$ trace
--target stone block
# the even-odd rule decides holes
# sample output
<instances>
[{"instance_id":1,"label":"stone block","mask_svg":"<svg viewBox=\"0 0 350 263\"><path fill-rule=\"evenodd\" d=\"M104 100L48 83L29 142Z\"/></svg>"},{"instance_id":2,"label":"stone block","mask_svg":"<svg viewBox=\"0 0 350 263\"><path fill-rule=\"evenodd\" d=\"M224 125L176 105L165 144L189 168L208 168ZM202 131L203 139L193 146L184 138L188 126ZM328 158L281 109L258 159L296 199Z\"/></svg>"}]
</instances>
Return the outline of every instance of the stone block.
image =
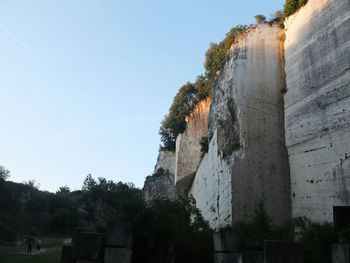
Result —
<instances>
[{"instance_id":1,"label":"stone block","mask_svg":"<svg viewBox=\"0 0 350 263\"><path fill-rule=\"evenodd\" d=\"M239 252L239 241L237 236L235 236L232 232L223 230L214 233L213 236L214 251L217 252Z\"/></svg>"},{"instance_id":2,"label":"stone block","mask_svg":"<svg viewBox=\"0 0 350 263\"><path fill-rule=\"evenodd\" d=\"M242 263L263 263L263 253L261 252L244 252L246 253L242 253Z\"/></svg>"},{"instance_id":3,"label":"stone block","mask_svg":"<svg viewBox=\"0 0 350 263\"><path fill-rule=\"evenodd\" d=\"M103 263L103 261L101 260L77 260L76 263Z\"/></svg>"},{"instance_id":4,"label":"stone block","mask_svg":"<svg viewBox=\"0 0 350 263\"><path fill-rule=\"evenodd\" d=\"M152 258L152 262L157 263L175 263L175 253L160 253L158 254L154 254Z\"/></svg>"},{"instance_id":5,"label":"stone block","mask_svg":"<svg viewBox=\"0 0 350 263\"><path fill-rule=\"evenodd\" d=\"M96 233L80 233L78 236L77 241L75 247L75 258L81 260L99 260L103 259L105 247L106 237L104 234Z\"/></svg>"},{"instance_id":6,"label":"stone block","mask_svg":"<svg viewBox=\"0 0 350 263\"><path fill-rule=\"evenodd\" d=\"M130 249L124 248L106 247L104 261L104 263L131 263L132 261L132 250Z\"/></svg>"},{"instance_id":7,"label":"stone block","mask_svg":"<svg viewBox=\"0 0 350 263\"><path fill-rule=\"evenodd\" d=\"M112 246L124 248L132 248L133 246L133 234L132 225L129 223L127 223L119 221L112 221L107 223L107 244L108 246Z\"/></svg>"},{"instance_id":8,"label":"stone block","mask_svg":"<svg viewBox=\"0 0 350 263\"><path fill-rule=\"evenodd\" d=\"M264 244L264 263L303 263L304 261L304 255L302 246L299 244L294 242L282 241L265 241Z\"/></svg>"},{"instance_id":9,"label":"stone block","mask_svg":"<svg viewBox=\"0 0 350 263\"><path fill-rule=\"evenodd\" d=\"M63 263L74 263L74 247L71 245L64 245L62 248L61 257L60 262Z\"/></svg>"},{"instance_id":10,"label":"stone block","mask_svg":"<svg viewBox=\"0 0 350 263\"><path fill-rule=\"evenodd\" d=\"M332 244L332 263L350 263L350 244Z\"/></svg>"},{"instance_id":11,"label":"stone block","mask_svg":"<svg viewBox=\"0 0 350 263\"><path fill-rule=\"evenodd\" d=\"M103 263L103 261L101 260L77 260L76 263Z\"/></svg>"},{"instance_id":12,"label":"stone block","mask_svg":"<svg viewBox=\"0 0 350 263\"><path fill-rule=\"evenodd\" d=\"M238 253L214 253L214 263L242 263L242 255Z\"/></svg>"},{"instance_id":13,"label":"stone block","mask_svg":"<svg viewBox=\"0 0 350 263\"><path fill-rule=\"evenodd\" d=\"M71 242L73 246L77 244L76 243L78 239L79 234L84 232L88 232L88 229L86 228L82 228L76 227L78 228L74 228L73 231L72 238L72 242Z\"/></svg>"}]
</instances>

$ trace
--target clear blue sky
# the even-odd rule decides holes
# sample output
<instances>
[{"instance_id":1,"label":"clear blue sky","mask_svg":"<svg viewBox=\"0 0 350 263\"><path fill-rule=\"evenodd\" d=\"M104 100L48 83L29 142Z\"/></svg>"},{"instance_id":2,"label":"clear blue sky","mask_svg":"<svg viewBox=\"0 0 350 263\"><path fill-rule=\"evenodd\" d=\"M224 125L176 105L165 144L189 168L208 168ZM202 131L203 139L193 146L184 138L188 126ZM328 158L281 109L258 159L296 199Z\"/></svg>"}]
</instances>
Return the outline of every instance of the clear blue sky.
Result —
<instances>
[{"instance_id":1,"label":"clear blue sky","mask_svg":"<svg viewBox=\"0 0 350 263\"><path fill-rule=\"evenodd\" d=\"M11 180L20 182L31 179L37 180L43 190L56 191L59 186L68 185L73 189L80 189L84 178L90 172L95 178L100 176L117 181L133 182L141 188L146 176L152 173L156 160L160 141L158 131L161 120L167 112L173 98L180 86L203 72L204 54L210 42L219 42L233 25L253 23L253 15L260 13L268 16L283 7L283 0L268 1L258 0L235 1L183 0L172 1L158 0L149 1L109 0L0 0L0 163L11 170Z\"/></svg>"}]
</instances>

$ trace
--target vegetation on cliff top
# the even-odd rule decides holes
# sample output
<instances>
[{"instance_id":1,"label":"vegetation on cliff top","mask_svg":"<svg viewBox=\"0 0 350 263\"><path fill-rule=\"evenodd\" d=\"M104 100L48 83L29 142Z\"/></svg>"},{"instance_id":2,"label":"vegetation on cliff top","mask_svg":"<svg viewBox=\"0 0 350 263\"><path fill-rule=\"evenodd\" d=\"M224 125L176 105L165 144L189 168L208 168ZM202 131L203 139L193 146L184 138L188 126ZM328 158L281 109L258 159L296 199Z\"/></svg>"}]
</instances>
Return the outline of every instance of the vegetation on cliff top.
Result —
<instances>
[{"instance_id":1,"label":"vegetation on cliff top","mask_svg":"<svg viewBox=\"0 0 350 263\"><path fill-rule=\"evenodd\" d=\"M212 96L212 87L215 79L223 68L227 58L229 50L239 35L247 30L251 26L243 25L239 25L234 27L228 32L223 40L219 43L210 43L209 49L205 52L205 60L204 64L205 72L203 75L198 76L194 83L188 82L182 86L174 98L168 114L165 117L161 123L161 126L159 132L162 144L160 149L174 151L177 136L185 131L186 127L186 118L200 101ZM265 15L256 15L255 17L257 24L266 23L283 25L284 18L281 11L277 11L274 18L267 22ZM289 12L290 0L287 1L284 13ZM295 0L298 2L298 6L306 3L306 0Z\"/></svg>"},{"instance_id":2,"label":"vegetation on cliff top","mask_svg":"<svg viewBox=\"0 0 350 263\"><path fill-rule=\"evenodd\" d=\"M285 2L283 13L285 17L287 17L294 14L295 13L301 8L299 7L305 6L303 5L307 4L308 0L286 0L286 4Z\"/></svg>"},{"instance_id":3,"label":"vegetation on cliff top","mask_svg":"<svg viewBox=\"0 0 350 263\"><path fill-rule=\"evenodd\" d=\"M211 96L212 94L212 88L213 82L218 73L223 67L226 61L227 55L230 48L240 33L246 30L249 26L239 25L232 28L226 35L226 36L219 44L215 43L211 43L210 46L205 55L205 64L204 62L205 71L204 75L199 75L194 83L188 82L182 86L174 98L168 114L165 117L161 124L159 133L161 137L162 149L174 151L175 149L175 142L178 135L186 130L186 116L188 116L199 102Z\"/></svg>"}]
</instances>

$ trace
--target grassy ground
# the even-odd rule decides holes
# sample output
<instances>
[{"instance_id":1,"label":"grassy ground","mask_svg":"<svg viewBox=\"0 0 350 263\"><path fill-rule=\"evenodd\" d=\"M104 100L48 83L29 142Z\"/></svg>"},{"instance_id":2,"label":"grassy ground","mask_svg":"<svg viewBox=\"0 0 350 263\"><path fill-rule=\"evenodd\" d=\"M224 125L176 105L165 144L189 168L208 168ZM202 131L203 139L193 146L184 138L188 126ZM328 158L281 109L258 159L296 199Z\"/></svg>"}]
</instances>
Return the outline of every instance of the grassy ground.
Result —
<instances>
[{"instance_id":1,"label":"grassy ground","mask_svg":"<svg viewBox=\"0 0 350 263\"><path fill-rule=\"evenodd\" d=\"M42 238L42 251L38 254L34 245L33 248L33 255L27 255L25 246L16 247L12 247L0 246L0 262L3 263L58 263L60 259L61 249L64 238Z\"/></svg>"}]
</instances>

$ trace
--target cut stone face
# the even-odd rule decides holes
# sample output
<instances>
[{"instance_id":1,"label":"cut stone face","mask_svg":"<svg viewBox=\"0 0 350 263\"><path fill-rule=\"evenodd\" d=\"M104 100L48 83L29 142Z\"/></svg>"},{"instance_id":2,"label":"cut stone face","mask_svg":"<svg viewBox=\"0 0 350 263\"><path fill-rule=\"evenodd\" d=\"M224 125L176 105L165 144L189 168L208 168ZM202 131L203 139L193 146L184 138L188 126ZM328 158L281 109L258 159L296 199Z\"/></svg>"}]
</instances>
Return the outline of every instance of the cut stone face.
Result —
<instances>
[{"instance_id":1,"label":"cut stone face","mask_svg":"<svg viewBox=\"0 0 350 263\"><path fill-rule=\"evenodd\" d=\"M131 263L132 261L132 251L131 249L123 248L119 248L107 247L105 251L104 263Z\"/></svg>"},{"instance_id":2,"label":"cut stone face","mask_svg":"<svg viewBox=\"0 0 350 263\"><path fill-rule=\"evenodd\" d=\"M81 260L98 260L103 259L105 247L106 237L104 234L96 233L80 233L78 236L77 242L75 248L75 258Z\"/></svg>"},{"instance_id":3,"label":"cut stone face","mask_svg":"<svg viewBox=\"0 0 350 263\"><path fill-rule=\"evenodd\" d=\"M242 263L242 258L241 254L237 253L215 253L214 256L214 263Z\"/></svg>"},{"instance_id":4,"label":"cut stone face","mask_svg":"<svg viewBox=\"0 0 350 263\"><path fill-rule=\"evenodd\" d=\"M264 244L264 262L267 263L303 263L304 261L304 255L302 246L299 244L294 242L280 241L265 241Z\"/></svg>"},{"instance_id":5,"label":"cut stone face","mask_svg":"<svg viewBox=\"0 0 350 263\"><path fill-rule=\"evenodd\" d=\"M60 262L63 263L73 263L74 261L74 247L71 245L65 245L62 247L61 258Z\"/></svg>"},{"instance_id":6,"label":"cut stone face","mask_svg":"<svg viewBox=\"0 0 350 263\"><path fill-rule=\"evenodd\" d=\"M234 234L229 231L225 231L221 230L222 231L215 232L213 235L214 251L217 252L239 252L239 242L238 238Z\"/></svg>"},{"instance_id":7,"label":"cut stone face","mask_svg":"<svg viewBox=\"0 0 350 263\"><path fill-rule=\"evenodd\" d=\"M113 222L108 222L107 227L107 245L112 246L124 248L132 248L133 246L133 238L132 225L129 223L122 222L118 221L111 221Z\"/></svg>"},{"instance_id":8,"label":"cut stone face","mask_svg":"<svg viewBox=\"0 0 350 263\"><path fill-rule=\"evenodd\" d=\"M333 244L332 247L332 262L335 263L350 263L350 244Z\"/></svg>"}]
</instances>

